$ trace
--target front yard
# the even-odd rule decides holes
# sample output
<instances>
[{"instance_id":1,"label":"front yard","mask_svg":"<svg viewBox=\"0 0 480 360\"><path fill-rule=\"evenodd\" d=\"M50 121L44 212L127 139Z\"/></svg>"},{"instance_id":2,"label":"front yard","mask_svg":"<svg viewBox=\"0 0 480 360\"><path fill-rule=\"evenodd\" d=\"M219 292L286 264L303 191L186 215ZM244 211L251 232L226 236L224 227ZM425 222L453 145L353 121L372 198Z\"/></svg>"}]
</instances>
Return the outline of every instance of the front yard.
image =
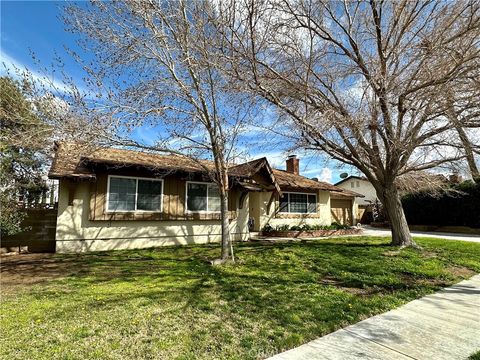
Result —
<instances>
[{"instance_id":1,"label":"front yard","mask_svg":"<svg viewBox=\"0 0 480 360\"><path fill-rule=\"evenodd\" d=\"M20 266L11 259L2 259L2 280L0 358L11 359L117 359L121 358L154 359L248 359L263 358L293 347L375 314L383 312L480 272L480 244L432 239L416 239L424 250L407 249L399 251L387 245L389 239L381 238L353 237L349 238L278 244L247 243L236 246L237 263L220 267L212 267L205 261L219 255L218 246L195 246L73 255L55 255L45 260L26 261Z\"/></svg>"}]
</instances>

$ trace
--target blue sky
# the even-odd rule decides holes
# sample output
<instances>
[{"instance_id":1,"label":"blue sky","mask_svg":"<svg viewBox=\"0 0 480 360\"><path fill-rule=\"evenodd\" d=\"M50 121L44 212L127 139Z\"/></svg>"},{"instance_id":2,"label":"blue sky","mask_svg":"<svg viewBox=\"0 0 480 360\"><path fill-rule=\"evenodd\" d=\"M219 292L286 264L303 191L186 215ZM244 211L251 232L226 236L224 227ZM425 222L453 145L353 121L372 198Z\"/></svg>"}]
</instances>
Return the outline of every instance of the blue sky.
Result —
<instances>
[{"instance_id":1,"label":"blue sky","mask_svg":"<svg viewBox=\"0 0 480 360\"><path fill-rule=\"evenodd\" d=\"M40 73L42 69L32 60L31 51L35 54L42 66L50 66L57 55L61 57L65 64L65 71L76 80L81 88L81 81L82 73L75 61L69 57L64 48L65 46L76 50L74 35L65 31L63 24L60 18L62 2L50 1L1 1L1 61L7 68L13 65L22 68L26 67L32 72ZM320 155L304 154L299 153L301 174L308 177L318 177L325 181L334 182L338 181L340 173L345 172L353 174L354 170L347 167L339 169L338 164ZM250 146L250 158L266 156L273 166L284 169L286 155L285 151L290 144L279 142L275 147L264 141L265 137L260 130L258 136L250 134L255 146ZM3 75L6 68L2 65L0 69ZM141 129L136 133L141 136Z\"/></svg>"}]
</instances>

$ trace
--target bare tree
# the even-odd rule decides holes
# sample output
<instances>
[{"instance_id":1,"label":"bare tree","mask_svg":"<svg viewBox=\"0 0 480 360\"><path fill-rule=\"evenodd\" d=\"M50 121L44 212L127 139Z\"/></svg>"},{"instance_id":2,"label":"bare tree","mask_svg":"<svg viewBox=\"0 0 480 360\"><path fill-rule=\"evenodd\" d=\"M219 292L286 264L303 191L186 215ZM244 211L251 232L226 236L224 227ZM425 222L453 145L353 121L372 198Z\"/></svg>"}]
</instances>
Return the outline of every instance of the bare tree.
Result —
<instances>
[{"instance_id":1,"label":"bare tree","mask_svg":"<svg viewBox=\"0 0 480 360\"><path fill-rule=\"evenodd\" d=\"M219 187L221 206L222 248L221 259L226 260L230 255L230 237L228 213L229 167L238 154L239 135L245 127L252 109L248 102L248 97L232 89L224 74L221 52L221 37L216 36L216 12L208 1L119 1L113 2L93 1L87 6L83 4L66 6L64 18L68 28L81 36L80 46L94 58L83 65L88 74L87 80L97 99L85 102L86 113L94 113L97 121L108 124L109 131L102 133L103 138L113 144L134 147L145 150L187 155L201 165ZM141 127L146 128L154 139L144 139L134 134ZM207 166L203 159L213 159L214 168ZM71 52L81 62L82 56Z\"/></svg>"},{"instance_id":2,"label":"bare tree","mask_svg":"<svg viewBox=\"0 0 480 360\"><path fill-rule=\"evenodd\" d=\"M446 115L453 126L458 137L458 147L464 151L467 165L473 180L480 181L480 174L476 159L476 154L480 156L480 143L478 139L480 135L478 124L480 117L480 64L478 64L476 71L472 76L464 81L457 81L454 88L447 89L445 96L445 100L447 108ZM473 125L473 129L468 127L469 123Z\"/></svg>"},{"instance_id":3,"label":"bare tree","mask_svg":"<svg viewBox=\"0 0 480 360\"><path fill-rule=\"evenodd\" d=\"M449 89L457 89L456 84L470 78L477 70L480 53L480 3L476 1L459 1L451 2L402 0L398 1L244 0L218 6L225 22L222 31L225 39L230 43L231 74L242 83L247 84L251 91L278 109L290 126L290 134L297 134L297 145L326 153L335 159L360 169L372 184L389 217L392 230L392 244L404 246L415 245L410 234L399 196L397 181L403 175L433 168L465 158L465 152L453 145L452 138L456 129L476 128L480 126L478 117L460 117L454 122L448 121L447 110L451 107L442 95Z\"/></svg>"}]
</instances>

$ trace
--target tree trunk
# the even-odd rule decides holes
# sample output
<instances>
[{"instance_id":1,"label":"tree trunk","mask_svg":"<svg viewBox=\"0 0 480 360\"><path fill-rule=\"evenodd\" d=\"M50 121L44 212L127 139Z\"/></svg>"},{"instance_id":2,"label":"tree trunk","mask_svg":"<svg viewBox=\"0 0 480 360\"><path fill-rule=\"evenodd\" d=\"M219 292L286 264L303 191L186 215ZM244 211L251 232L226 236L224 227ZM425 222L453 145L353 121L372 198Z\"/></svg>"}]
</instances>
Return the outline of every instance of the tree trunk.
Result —
<instances>
[{"instance_id":1,"label":"tree trunk","mask_svg":"<svg viewBox=\"0 0 480 360\"><path fill-rule=\"evenodd\" d=\"M222 246L221 251L221 260L227 260L230 256L230 230L229 226L228 203L228 190L220 189L221 211L221 242Z\"/></svg>"},{"instance_id":2,"label":"tree trunk","mask_svg":"<svg viewBox=\"0 0 480 360\"><path fill-rule=\"evenodd\" d=\"M450 100L450 106L447 113L450 120L453 124L458 134L463 146L468 166L474 181L477 182L480 175L479 169L477 167L473 150L473 144L469 139L463 125L454 109L451 97Z\"/></svg>"},{"instance_id":3,"label":"tree trunk","mask_svg":"<svg viewBox=\"0 0 480 360\"><path fill-rule=\"evenodd\" d=\"M474 153L472 149L472 145L463 127L457 124L456 122L455 127L462 143L465 152L467 163L469 167L473 179L476 183L480 177L480 173L475 160Z\"/></svg>"},{"instance_id":4,"label":"tree trunk","mask_svg":"<svg viewBox=\"0 0 480 360\"><path fill-rule=\"evenodd\" d=\"M392 245L405 247L406 246L415 246L415 244L410 233L409 229L399 195L395 185L392 185L384 188L383 197L382 201L387 215L389 219L392 233Z\"/></svg>"}]
</instances>

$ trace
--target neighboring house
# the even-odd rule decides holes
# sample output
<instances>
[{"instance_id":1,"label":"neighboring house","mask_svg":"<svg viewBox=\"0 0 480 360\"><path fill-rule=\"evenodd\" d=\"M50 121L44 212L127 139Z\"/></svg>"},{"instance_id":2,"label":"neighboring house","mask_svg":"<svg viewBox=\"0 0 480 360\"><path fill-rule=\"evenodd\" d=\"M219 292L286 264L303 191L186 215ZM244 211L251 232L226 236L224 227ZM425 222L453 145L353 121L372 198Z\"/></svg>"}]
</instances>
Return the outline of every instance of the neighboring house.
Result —
<instances>
[{"instance_id":1,"label":"neighboring house","mask_svg":"<svg viewBox=\"0 0 480 360\"><path fill-rule=\"evenodd\" d=\"M186 157L178 156L165 156L142 152L109 148L99 148L87 151L76 144L56 143L54 160L49 174L50 178L59 179L59 193L56 238L56 251L61 252L73 252L146 247L181 244L218 242L221 235L219 194L217 187L211 183L208 172L213 170L213 162L204 161L200 164ZM330 200L339 197L350 202L350 215L355 204L356 193L322 182L309 179L299 175L299 160L292 155L287 161L287 171L271 169L266 158L231 166L229 170L231 189L229 193L229 211L231 235L234 240L249 240L249 220L253 223L252 230L259 231L268 223L273 226L281 224L328 224L332 222ZM344 220L354 225L355 219L351 215Z\"/></svg>"},{"instance_id":2,"label":"neighboring house","mask_svg":"<svg viewBox=\"0 0 480 360\"><path fill-rule=\"evenodd\" d=\"M355 192L363 195L363 198L358 198L356 202L357 202L358 208L353 210L355 214L356 212L356 217L360 223L368 223L372 221L371 216L371 204L377 200L377 196L376 191L372 184L368 180L367 178L358 176L349 176L349 177L342 179L334 185L343 189Z\"/></svg>"}]
</instances>

